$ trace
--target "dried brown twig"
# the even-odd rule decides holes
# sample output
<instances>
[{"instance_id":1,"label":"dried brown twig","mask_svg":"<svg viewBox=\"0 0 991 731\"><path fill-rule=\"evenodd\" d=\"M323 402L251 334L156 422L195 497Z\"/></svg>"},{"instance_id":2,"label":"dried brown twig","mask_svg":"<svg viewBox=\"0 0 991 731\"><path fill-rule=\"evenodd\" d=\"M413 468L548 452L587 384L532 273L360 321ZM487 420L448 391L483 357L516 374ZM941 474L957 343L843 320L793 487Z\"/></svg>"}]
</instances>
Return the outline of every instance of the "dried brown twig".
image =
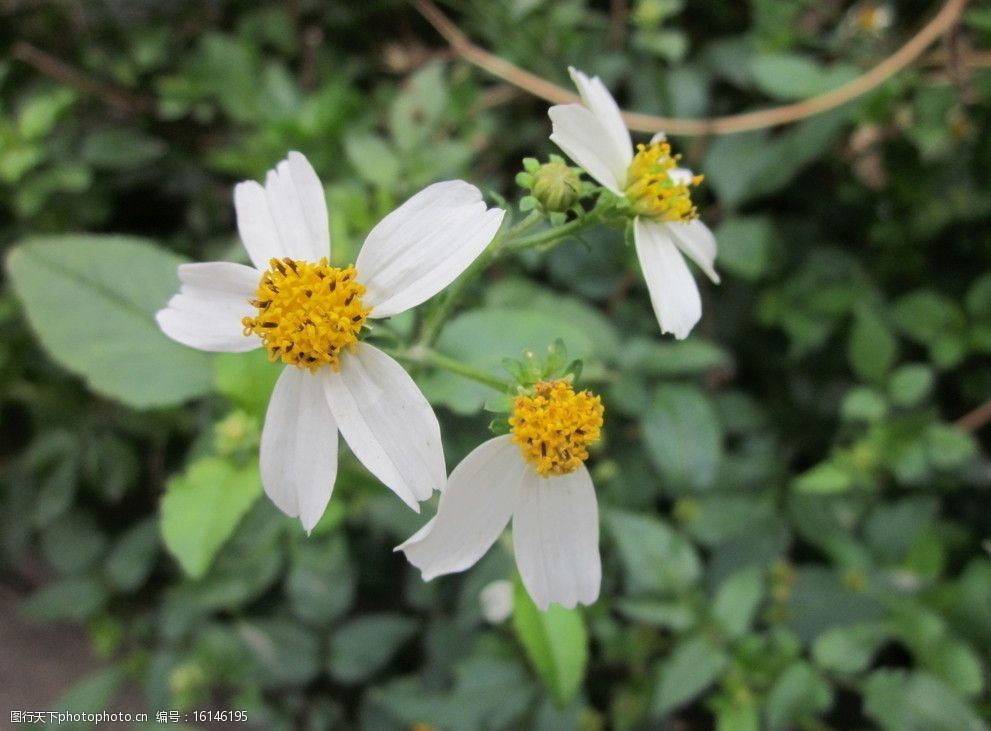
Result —
<instances>
[{"instance_id":1,"label":"dried brown twig","mask_svg":"<svg viewBox=\"0 0 991 731\"><path fill-rule=\"evenodd\" d=\"M957 24L969 0L947 0L934 17L903 45L885 59L857 78L831 91L797 102L757 111L705 119L669 118L624 111L623 116L630 129L643 132L664 131L673 134L698 136L729 134L773 127L801 120L840 106L872 90L920 57L926 49ZM465 60L529 93L552 103L571 103L579 101L577 95L476 45L430 0L411 0L417 10L444 38L455 52Z\"/></svg>"}]
</instances>

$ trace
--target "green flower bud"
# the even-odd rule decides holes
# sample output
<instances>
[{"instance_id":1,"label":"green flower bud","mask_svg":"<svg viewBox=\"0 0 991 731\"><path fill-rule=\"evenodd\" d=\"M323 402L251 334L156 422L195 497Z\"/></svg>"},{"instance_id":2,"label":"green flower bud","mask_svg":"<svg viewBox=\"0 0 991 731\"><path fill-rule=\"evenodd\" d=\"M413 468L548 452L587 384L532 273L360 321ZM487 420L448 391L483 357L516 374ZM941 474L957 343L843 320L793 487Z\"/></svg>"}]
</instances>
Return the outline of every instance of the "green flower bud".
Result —
<instances>
[{"instance_id":1,"label":"green flower bud","mask_svg":"<svg viewBox=\"0 0 991 731\"><path fill-rule=\"evenodd\" d=\"M551 161L540 166L534 174L532 193L546 211L553 212L562 212L567 210L578 202L581 192L581 181L576 171L562 162L556 161Z\"/></svg>"}]
</instances>

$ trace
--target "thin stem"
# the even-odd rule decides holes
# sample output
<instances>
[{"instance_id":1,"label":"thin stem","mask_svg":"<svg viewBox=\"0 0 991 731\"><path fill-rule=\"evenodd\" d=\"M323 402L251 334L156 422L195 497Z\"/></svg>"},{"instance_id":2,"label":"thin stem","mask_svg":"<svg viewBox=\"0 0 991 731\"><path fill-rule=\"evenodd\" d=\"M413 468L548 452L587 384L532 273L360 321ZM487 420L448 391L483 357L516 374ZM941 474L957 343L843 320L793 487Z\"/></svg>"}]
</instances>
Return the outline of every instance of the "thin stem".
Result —
<instances>
[{"instance_id":1,"label":"thin stem","mask_svg":"<svg viewBox=\"0 0 991 731\"><path fill-rule=\"evenodd\" d=\"M729 134L768 128L801 120L840 106L872 90L916 60L934 43L959 22L969 0L947 0L934 17L898 49L862 75L830 91L793 103L762 110L705 119L670 118L627 112L622 114L630 130L646 132L664 131L668 133L699 136ZM581 101L576 94L520 67L476 45L430 0L412 0L414 7L446 40L454 52L470 63L533 95L553 103L577 103Z\"/></svg>"},{"instance_id":2,"label":"thin stem","mask_svg":"<svg viewBox=\"0 0 991 731\"><path fill-rule=\"evenodd\" d=\"M576 231L598 222L594 215L588 215L573 220L560 226L546 230L530 236L521 238L507 243L505 249L510 252L518 252L548 244L555 243L570 237Z\"/></svg>"},{"instance_id":3,"label":"thin stem","mask_svg":"<svg viewBox=\"0 0 991 731\"><path fill-rule=\"evenodd\" d=\"M511 390L512 385L507 381L475 368L455 359L432 350L421 346L415 346L412 350L404 351L385 349L385 352L396 359L417 365L426 364L441 368L455 374L482 384L501 392L505 393Z\"/></svg>"}]
</instances>

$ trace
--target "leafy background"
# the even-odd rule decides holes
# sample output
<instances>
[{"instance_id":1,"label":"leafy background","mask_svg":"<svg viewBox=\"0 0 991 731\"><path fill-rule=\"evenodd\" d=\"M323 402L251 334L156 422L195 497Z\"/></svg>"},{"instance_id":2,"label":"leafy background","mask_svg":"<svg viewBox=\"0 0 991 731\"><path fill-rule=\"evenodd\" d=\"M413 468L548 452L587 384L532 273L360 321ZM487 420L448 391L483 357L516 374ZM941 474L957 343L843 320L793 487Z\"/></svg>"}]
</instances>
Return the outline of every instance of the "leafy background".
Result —
<instances>
[{"instance_id":1,"label":"leafy background","mask_svg":"<svg viewBox=\"0 0 991 731\"><path fill-rule=\"evenodd\" d=\"M176 262L239 257L230 194L234 181L259 177L290 148L307 153L327 186L336 258L346 264L377 219L426 183L459 175L513 201L521 157L552 153L544 104L492 80L452 55L410 5L393 0L358 3L102 2L80 4L5 2L0 39L0 244L6 252L0 314L0 579L30 620L84 625L102 669L67 689L55 707L108 710L122 687L140 691L143 710L246 708L253 728L469 729L984 729L991 714L986 682L991 641L991 471L976 408L991 395L990 78L969 52L991 42L991 12L972 6L951 40L878 89L841 109L779 129L675 143L707 178L701 209L720 241L721 287L704 286L704 321L685 343L659 337L630 247L606 230L493 270L440 340L440 351L496 372L501 359L563 339L607 405L607 431L591 464L601 505L604 576L601 599L586 611L537 613L517 584L512 619L487 623L478 595L491 581L512 579L512 561L498 546L470 572L426 584L392 550L420 521L346 456L329 511L310 538L262 498L255 458L260 421L276 371L259 356L207 356L160 336L149 316L174 290ZM799 0L514 1L453 3L448 9L474 41L560 84L569 63L602 76L628 109L692 117L730 113L806 97L850 80L897 46L932 8L918 1L879 6ZM449 467L486 436L485 389L450 375L423 371L417 377L441 415ZM871 7L891 11L892 26L877 23Z\"/></svg>"}]
</instances>

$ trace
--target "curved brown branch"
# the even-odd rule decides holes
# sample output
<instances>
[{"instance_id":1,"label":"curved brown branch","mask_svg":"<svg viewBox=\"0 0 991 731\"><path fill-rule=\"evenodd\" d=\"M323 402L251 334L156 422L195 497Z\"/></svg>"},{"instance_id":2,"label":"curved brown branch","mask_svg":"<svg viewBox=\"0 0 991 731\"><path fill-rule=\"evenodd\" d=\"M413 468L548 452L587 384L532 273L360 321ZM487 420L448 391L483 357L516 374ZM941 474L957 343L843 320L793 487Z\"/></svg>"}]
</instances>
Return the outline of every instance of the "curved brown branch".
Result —
<instances>
[{"instance_id":1,"label":"curved brown branch","mask_svg":"<svg viewBox=\"0 0 991 731\"><path fill-rule=\"evenodd\" d=\"M875 88L918 58L924 51L957 23L969 0L946 0L939 12L902 46L864 74L837 88L805 100L768 109L707 119L669 118L624 111L623 116L630 129L643 132L664 131L668 133L693 136L729 134L778 126L816 115L844 104ZM413 4L425 19L441 34L456 53L469 62L533 95L553 103L572 103L578 101L577 95L477 46L430 0L413 0Z\"/></svg>"},{"instance_id":2,"label":"curved brown branch","mask_svg":"<svg viewBox=\"0 0 991 731\"><path fill-rule=\"evenodd\" d=\"M979 406L958 419L953 423L956 427L965 431L973 432L981 428L991 420L991 400L988 400Z\"/></svg>"}]
</instances>

